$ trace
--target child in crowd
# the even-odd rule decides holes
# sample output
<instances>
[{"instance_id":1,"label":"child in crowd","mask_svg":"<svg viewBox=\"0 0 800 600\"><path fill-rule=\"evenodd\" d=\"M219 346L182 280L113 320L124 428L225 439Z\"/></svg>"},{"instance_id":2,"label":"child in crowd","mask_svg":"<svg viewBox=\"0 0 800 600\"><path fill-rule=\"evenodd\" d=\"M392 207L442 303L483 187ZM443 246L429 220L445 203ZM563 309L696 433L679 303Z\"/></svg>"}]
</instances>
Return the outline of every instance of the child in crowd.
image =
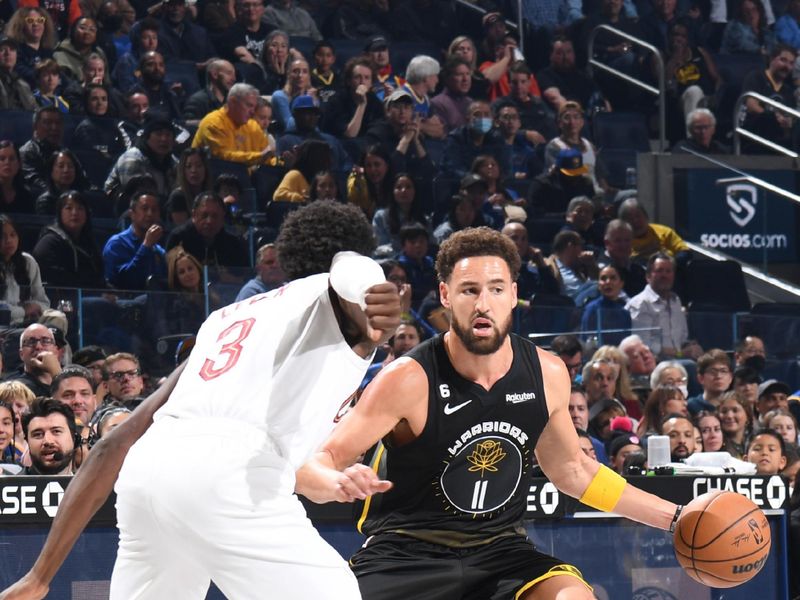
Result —
<instances>
[{"instance_id":1,"label":"child in crowd","mask_svg":"<svg viewBox=\"0 0 800 600\"><path fill-rule=\"evenodd\" d=\"M429 247L429 234L427 228L421 223L411 222L402 226L399 235L402 249L397 258L399 262L405 269L408 275L408 281L411 285L413 290L412 301L412 308L418 309L425 296L436 287L437 282L433 259L428 255Z\"/></svg>"},{"instance_id":2,"label":"child in crowd","mask_svg":"<svg viewBox=\"0 0 800 600\"><path fill-rule=\"evenodd\" d=\"M786 450L786 446L783 437L774 430L765 429L751 438L747 449L746 460L756 465L757 473L761 475L772 475L779 474L785 467L787 463Z\"/></svg>"},{"instance_id":3,"label":"child in crowd","mask_svg":"<svg viewBox=\"0 0 800 600\"><path fill-rule=\"evenodd\" d=\"M336 179L330 171L320 171L315 176L311 184L309 201L322 200L341 201L338 183Z\"/></svg>"},{"instance_id":4,"label":"child in crowd","mask_svg":"<svg viewBox=\"0 0 800 600\"><path fill-rule=\"evenodd\" d=\"M69 103L61 96L56 93L61 83L60 68L58 64L52 59L46 59L41 61L36 65L35 69L37 88L33 93L38 106L55 106L60 112L65 114L69 112Z\"/></svg>"},{"instance_id":5,"label":"child in crowd","mask_svg":"<svg viewBox=\"0 0 800 600\"><path fill-rule=\"evenodd\" d=\"M336 55L334 46L329 42L322 40L316 44L313 50L313 67L310 76L312 88L316 89L320 104L323 106L335 95L341 86L341 80L339 72L335 68Z\"/></svg>"}]
</instances>

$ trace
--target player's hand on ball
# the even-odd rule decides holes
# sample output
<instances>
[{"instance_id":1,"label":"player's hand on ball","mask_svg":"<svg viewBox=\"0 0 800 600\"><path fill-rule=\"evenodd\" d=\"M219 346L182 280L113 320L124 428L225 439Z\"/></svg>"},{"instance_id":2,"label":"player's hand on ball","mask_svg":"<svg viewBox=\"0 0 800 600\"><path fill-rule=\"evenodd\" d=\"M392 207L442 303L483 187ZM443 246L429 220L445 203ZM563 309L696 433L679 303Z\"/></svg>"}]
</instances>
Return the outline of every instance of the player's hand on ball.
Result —
<instances>
[{"instance_id":1,"label":"player's hand on ball","mask_svg":"<svg viewBox=\"0 0 800 600\"><path fill-rule=\"evenodd\" d=\"M336 501L341 502L352 502L356 500L362 500L371 495L384 492L388 490L392 487L392 483L386 480L380 479L374 471L366 465L360 464L354 464L341 472L337 485L336 494Z\"/></svg>"},{"instance_id":2,"label":"player's hand on ball","mask_svg":"<svg viewBox=\"0 0 800 600\"><path fill-rule=\"evenodd\" d=\"M367 318L367 335L373 343L380 344L388 340L394 333L400 323L401 311L400 296L396 285L391 282L384 282L372 286L368 289L365 298L365 308L364 312Z\"/></svg>"}]
</instances>

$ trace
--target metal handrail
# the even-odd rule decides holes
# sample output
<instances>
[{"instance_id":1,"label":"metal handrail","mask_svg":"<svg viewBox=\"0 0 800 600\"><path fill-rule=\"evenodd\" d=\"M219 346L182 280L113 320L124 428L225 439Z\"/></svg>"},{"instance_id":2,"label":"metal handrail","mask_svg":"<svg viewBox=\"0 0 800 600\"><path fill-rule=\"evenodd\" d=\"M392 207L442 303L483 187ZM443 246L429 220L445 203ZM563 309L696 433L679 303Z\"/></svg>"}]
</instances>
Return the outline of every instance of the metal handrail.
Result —
<instances>
[{"instance_id":1,"label":"metal handrail","mask_svg":"<svg viewBox=\"0 0 800 600\"><path fill-rule=\"evenodd\" d=\"M659 106L659 148L662 152L666 150L666 114L665 91L665 70L663 58L660 51L654 46L640 39L608 25L601 24L594 28L590 34L588 44L589 66L609 73L657 97ZM656 59L658 74L658 89L652 86L593 58L595 38L601 29L607 31L649 51Z\"/></svg>"},{"instance_id":2,"label":"metal handrail","mask_svg":"<svg viewBox=\"0 0 800 600\"><path fill-rule=\"evenodd\" d=\"M686 152L709 162L738 174L738 177L722 179L718 179L716 183L721 184L732 183L741 181L745 181L765 190L800 204L800 196L741 170L718 158L707 155L685 147ZM797 114L800 118L800 113Z\"/></svg>"},{"instance_id":3,"label":"metal handrail","mask_svg":"<svg viewBox=\"0 0 800 600\"><path fill-rule=\"evenodd\" d=\"M514 29L516 29L519 37L519 46L520 52L524 53L524 27L522 26L523 20L523 11L522 0L518 0L517 5L517 9L518 24L504 19L505 24ZM481 15L484 15L491 12L466 0L455 0L456 4L460 5Z\"/></svg>"},{"instance_id":4,"label":"metal handrail","mask_svg":"<svg viewBox=\"0 0 800 600\"><path fill-rule=\"evenodd\" d=\"M799 154L781 145L762 137L739 125L740 113L742 104L747 98L751 98L768 105L781 112L789 114L796 118L800 118L800 112L772 99L752 91L746 91L741 94L734 105L733 123L737 124L734 128L733 132L734 146L734 152L737 156L741 154L741 141L740 137L745 137L757 143L770 148L778 152L793 158L798 158Z\"/></svg>"}]
</instances>

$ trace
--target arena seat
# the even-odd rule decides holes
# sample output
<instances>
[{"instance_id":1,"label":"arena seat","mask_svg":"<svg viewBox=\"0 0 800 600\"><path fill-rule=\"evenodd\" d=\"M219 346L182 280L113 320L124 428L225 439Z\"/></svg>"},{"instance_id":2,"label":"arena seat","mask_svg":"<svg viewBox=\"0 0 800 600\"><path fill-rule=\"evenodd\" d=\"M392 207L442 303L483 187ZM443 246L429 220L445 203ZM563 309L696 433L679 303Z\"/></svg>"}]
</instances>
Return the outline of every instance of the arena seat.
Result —
<instances>
[{"instance_id":1,"label":"arena seat","mask_svg":"<svg viewBox=\"0 0 800 600\"><path fill-rule=\"evenodd\" d=\"M595 145L603 150L612 149L645 152L650 152L649 135L646 116L641 113L617 112L599 112L593 116L592 125Z\"/></svg>"},{"instance_id":2,"label":"arena seat","mask_svg":"<svg viewBox=\"0 0 800 600\"><path fill-rule=\"evenodd\" d=\"M250 182L250 174L247 165L241 163L223 160L218 158L212 158L208 161L213 179L222 174L231 174L237 177L241 184L243 189L251 187Z\"/></svg>"},{"instance_id":3,"label":"arena seat","mask_svg":"<svg viewBox=\"0 0 800 600\"><path fill-rule=\"evenodd\" d=\"M537 293L531 297L529 309L517 309L518 327L517 331L526 338L529 333L559 333L573 331L579 326L582 310L578 308L570 297L561 294L543 293Z\"/></svg>"},{"instance_id":4,"label":"arena seat","mask_svg":"<svg viewBox=\"0 0 800 600\"><path fill-rule=\"evenodd\" d=\"M732 260L718 261L699 259L694 259L688 263L686 270L686 297L681 299L695 310L711 310L737 312L750 310L751 305L740 263Z\"/></svg>"},{"instance_id":5,"label":"arena seat","mask_svg":"<svg viewBox=\"0 0 800 600\"><path fill-rule=\"evenodd\" d=\"M74 148L73 150L79 161L92 187L102 190L105 182L109 174L116 162L116 158L109 157L93 149L79 148Z\"/></svg>"},{"instance_id":6,"label":"arena seat","mask_svg":"<svg viewBox=\"0 0 800 600\"><path fill-rule=\"evenodd\" d=\"M628 168L637 168L637 151L633 150L609 148L603 148L598 153L597 157L598 161L602 161L605 171L606 180L612 186L618 189L627 189L626 172Z\"/></svg>"},{"instance_id":7,"label":"arena seat","mask_svg":"<svg viewBox=\"0 0 800 600\"><path fill-rule=\"evenodd\" d=\"M10 140L18 148L32 138L33 126L32 121L33 117L32 113L27 111L3 110L0 113L0 140Z\"/></svg>"},{"instance_id":8,"label":"arena seat","mask_svg":"<svg viewBox=\"0 0 800 600\"><path fill-rule=\"evenodd\" d=\"M180 83L182 87L182 93L186 98L201 88L197 67L194 61L171 60L165 63L165 75L164 82L169 85L176 83Z\"/></svg>"}]
</instances>

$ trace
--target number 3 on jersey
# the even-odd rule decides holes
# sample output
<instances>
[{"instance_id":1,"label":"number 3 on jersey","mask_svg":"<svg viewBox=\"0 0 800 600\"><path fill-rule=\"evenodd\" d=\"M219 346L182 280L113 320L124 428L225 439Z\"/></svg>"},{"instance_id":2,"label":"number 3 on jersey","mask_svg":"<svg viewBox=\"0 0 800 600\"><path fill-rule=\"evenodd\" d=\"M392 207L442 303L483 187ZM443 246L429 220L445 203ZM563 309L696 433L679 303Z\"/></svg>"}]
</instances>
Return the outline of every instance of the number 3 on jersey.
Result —
<instances>
[{"instance_id":1,"label":"number 3 on jersey","mask_svg":"<svg viewBox=\"0 0 800 600\"><path fill-rule=\"evenodd\" d=\"M210 381L220 376L235 366L239 359L243 348L241 344L249 335L255 323L255 318L248 318L233 323L220 333L217 339L218 342L225 342L220 349L216 359L206 358L198 374L206 381ZM225 340L235 336L235 338L229 341ZM218 362L222 363L218 367Z\"/></svg>"}]
</instances>

